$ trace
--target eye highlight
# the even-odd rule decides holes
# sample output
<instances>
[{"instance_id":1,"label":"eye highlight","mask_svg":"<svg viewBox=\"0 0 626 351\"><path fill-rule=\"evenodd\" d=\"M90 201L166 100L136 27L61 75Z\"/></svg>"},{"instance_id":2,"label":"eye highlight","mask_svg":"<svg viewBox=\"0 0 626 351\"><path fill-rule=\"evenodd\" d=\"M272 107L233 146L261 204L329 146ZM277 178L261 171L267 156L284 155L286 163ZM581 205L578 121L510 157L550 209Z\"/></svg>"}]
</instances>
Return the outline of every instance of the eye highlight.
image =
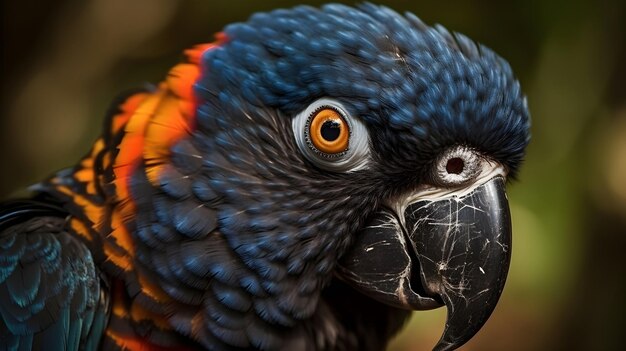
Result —
<instances>
[{"instance_id":1,"label":"eye highlight","mask_svg":"<svg viewBox=\"0 0 626 351\"><path fill-rule=\"evenodd\" d=\"M366 126L360 119L351 115L341 102L328 98L321 98L312 103L292 119L293 132L297 146L304 157L315 166L327 170L337 172L352 172L367 167L370 160L369 134Z\"/></svg>"},{"instance_id":2,"label":"eye highlight","mask_svg":"<svg viewBox=\"0 0 626 351\"><path fill-rule=\"evenodd\" d=\"M349 145L349 137L350 131L348 125L339 112L331 108L324 108L315 112L313 116L309 119L308 138L312 145L320 151L327 154L337 154L346 151Z\"/></svg>"}]
</instances>

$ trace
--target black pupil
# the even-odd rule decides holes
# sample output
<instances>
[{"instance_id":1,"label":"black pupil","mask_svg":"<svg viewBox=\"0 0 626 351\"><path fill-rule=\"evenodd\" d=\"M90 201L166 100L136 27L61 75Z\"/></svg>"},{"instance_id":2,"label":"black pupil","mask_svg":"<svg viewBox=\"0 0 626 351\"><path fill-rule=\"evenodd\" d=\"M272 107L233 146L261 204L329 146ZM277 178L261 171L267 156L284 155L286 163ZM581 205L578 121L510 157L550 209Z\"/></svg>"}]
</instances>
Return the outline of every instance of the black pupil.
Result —
<instances>
[{"instance_id":1,"label":"black pupil","mask_svg":"<svg viewBox=\"0 0 626 351\"><path fill-rule=\"evenodd\" d=\"M341 130L341 125L337 122L333 120L327 120L322 124L321 129L321 135L325 140L330 141L334 141L339 138Z\"/></svg>"},{"instance_id":2,"label":"black pupil","mask_svg":"<svg viewBox=\"0 0 626 351\"><path fill-rule=\"evenodd\" d=\"M461 174L463 171L464 165L464 161L460 158L453 158L449 159L446 165L446 171L450 174Z\"/></svg>"}]
</instances>

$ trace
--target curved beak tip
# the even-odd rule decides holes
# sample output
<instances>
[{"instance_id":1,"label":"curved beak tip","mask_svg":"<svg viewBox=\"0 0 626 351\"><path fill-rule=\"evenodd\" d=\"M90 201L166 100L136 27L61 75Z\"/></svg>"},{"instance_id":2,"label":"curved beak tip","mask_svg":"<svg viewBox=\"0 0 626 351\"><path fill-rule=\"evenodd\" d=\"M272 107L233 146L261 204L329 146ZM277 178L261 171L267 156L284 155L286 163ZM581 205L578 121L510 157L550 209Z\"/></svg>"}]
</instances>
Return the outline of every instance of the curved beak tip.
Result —
<instances>
[{"instance_id":1,"label":"curved beak tip","mask_svg":"<svg viewBox=\"0 0 626 351\"><path fill-rule=\"evenodd\" d=\"M359 290L372 298L398 308L411 309L430 309L439 307L445 304L448 310L444 333L433 350L450 350L458 348L472 338L487 321L495 307L502 292L508 271L511 251L511 224L504 179L500 177L495 177L478 186L467 195L433 200L419 200L409 204L401 215L384 209L375 215L369 225L360 232L352 249L343 258L339 265L340 276ZM397 220L402 216L404 221Z\"/></svg>"},{"instance_id":2,"label":"curved beak tip","mask_svg":"<svg viewBox=\"0 0 626 351\"><path fill-rule=\"evenodd\" d=\"M484 325L495 308L504 287L511 257L511 225L509 207L506 199L504 179L496 177L479 186L471 193L459 198L429 202L421 201L410 205L406 212L407 223L415 223L409 235L411 241L414 245L420 265L422 283L428 293L437 295L442 299L448 310L446 326L443 334L434 350L449 350L457 348L472 338ZM429 218L428 222L422 219Z\"/></svg>"}]
</instances>

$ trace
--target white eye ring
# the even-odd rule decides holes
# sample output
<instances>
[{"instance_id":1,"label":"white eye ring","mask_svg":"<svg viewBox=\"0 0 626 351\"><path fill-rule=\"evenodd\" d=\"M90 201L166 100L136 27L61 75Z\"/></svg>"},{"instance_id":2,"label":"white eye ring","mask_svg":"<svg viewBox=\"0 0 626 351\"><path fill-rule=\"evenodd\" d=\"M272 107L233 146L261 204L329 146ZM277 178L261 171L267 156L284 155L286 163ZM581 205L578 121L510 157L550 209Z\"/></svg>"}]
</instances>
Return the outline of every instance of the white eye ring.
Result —
<instances>
[{"instance_id":1,"label":"white eye ring","mask_svg":"<svg viewBox=\"0 0 626 351\"><path fill-rule=\"evenodd\" d=\"M452 187L464 185L476 178L481 172L484 165L483 159L473 150L466 147L459 146L448 150L437 160L435 175L436 181L441 184L448 187Z\"/></svg>"},{"instance_id":2,"label":"white eye ring","mask_svg":"<svg viewBox=\"0 0 626 351\"><path fill-rule=\"evenodd\" d=\"M362 169L367 168L370 160L369 133L363 122L358 119L351 116L340 102L329 98L321 98L310 104L306 109L295 116L292 120L292 126L297 146L308 161L312 162L316 166L326 170L338 172L353 172ZM329 108L337 111L349 126L349 133L348 147L345 151L335 155L328 155L317 149L311 142L308 135L308 130L311 119L315 112L325 108Z\"/></svg>"}]
</instances>

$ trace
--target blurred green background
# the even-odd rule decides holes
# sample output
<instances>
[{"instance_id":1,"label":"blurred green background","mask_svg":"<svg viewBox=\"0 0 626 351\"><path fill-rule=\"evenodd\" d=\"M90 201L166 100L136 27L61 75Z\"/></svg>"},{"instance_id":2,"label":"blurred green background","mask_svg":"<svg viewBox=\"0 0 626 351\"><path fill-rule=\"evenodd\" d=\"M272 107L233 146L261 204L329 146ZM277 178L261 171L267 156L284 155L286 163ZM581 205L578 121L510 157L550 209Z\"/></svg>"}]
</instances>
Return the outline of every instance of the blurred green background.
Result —
<instances>
[{"instance_id":1,"label":"blurred green background","mask_svg":"<svg viewBox=\"0 0 626 351\"><path fill-rule=\"evenodd\" d=\"M626 2L617 0L547 1L451 1L379 1L397 10L414 12L427 23L440 23L491 47L510 62L528 96L533 122L533 139L519 180L509 186L514 226L514 253L509 279L500 303L486 326L462 350L620 350L626 343L626 249L626 28ZM119 91L162 79L170 66L179 61L183 48L212 40L212 34L231 22L244 20L253 12L303 3L317 5L322 1L268 1L80 0L36 1L3 1L2 97L0 127L0 198L24 194L24 188L58 169L71 165L86 152L98 133L109 102ZM393 341L390 350L430 350L443 330L445 309L430 312L416 312L407 328Z\"/></svg>"}]
</instances>

